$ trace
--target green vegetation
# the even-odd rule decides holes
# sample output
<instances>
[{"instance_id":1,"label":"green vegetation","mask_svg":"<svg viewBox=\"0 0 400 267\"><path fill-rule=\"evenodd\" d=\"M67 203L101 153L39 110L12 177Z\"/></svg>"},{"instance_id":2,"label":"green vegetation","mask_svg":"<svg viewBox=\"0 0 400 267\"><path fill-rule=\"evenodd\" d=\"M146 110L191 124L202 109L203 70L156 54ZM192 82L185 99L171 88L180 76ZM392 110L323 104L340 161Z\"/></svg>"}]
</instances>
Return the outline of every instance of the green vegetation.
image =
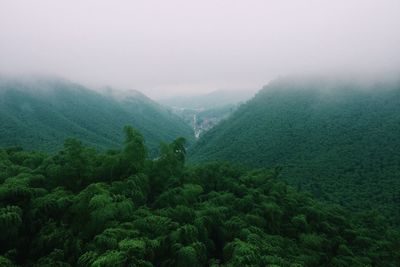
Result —
<instances>
[{"instance_id":1,"label":"green vegetation","mask_svg":"<svg viewBox=\"0 0 400 267\"><path fill-rule=\"evenodd\" d=\"M262 90L251 100L242 106L230 117L205 134L189 151L189 161L194 163L218 160L239 163L254 167L268 167L279 166L283 168L279 178L300 189L308 191L318 198L343 205L353 210L366 210L374 208L382 212L396 224L400 226L400 86L398 82L364 83L348 80L312 79L284 79L273 82Z\"/></svg>"},{"instance_id":2,"label":"green vegetation","mask_svg":"<svg viewBox=\"0 0 400 267\"><path fill-rule=\"evenodd\" d=\"M130 127L125 127L125 141L122 149L99 153L74 139L67 140L62 150L52 155L12 148L0 150L0 256L0 266L192 266L396 266L400 261L400 233L390 229L382 217L375 213L369 212L355 216L337 206L322 204L303 193L298 192L277 179L280 169L248 171L225 164L211 164L194 167L185 167L185 139L179 138L169 144L162 143L158 159L150 160L141 134Z\"/></svg>"},{"instance_id":3,"label":"green vegetation","mask_svg":"<svg viewBox=\"0 0 400 267\"><path fill-rule=\"evenodd\" d=\"M9 79L0 79L0 145L5 146L21 146L25 149L33 150L54 151L62 147L62 143L66 138L73 137L80 139L86 144L102 149L118 147L123 139L120 129L127 124L134 124L144 135L152 155L156 154L159 142L164 141L171 141L179 136L183 136L188 139L189 143L193 140L193 131L183 120L138 92L126 95L122 98L117 98L110 95L102 95L79 85L58 79L15 80Z\"/></svg>"}]
</instances>

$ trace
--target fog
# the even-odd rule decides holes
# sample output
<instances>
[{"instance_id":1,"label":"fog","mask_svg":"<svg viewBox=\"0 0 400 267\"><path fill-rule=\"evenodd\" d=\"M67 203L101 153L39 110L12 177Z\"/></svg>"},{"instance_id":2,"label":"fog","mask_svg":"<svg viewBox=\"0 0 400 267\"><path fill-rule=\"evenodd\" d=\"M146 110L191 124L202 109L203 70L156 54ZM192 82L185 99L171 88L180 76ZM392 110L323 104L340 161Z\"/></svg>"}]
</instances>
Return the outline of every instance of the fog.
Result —
<instances>
[{"instance_id":1,"label":"fog","mask_svg":"<svg viewBox=\"0 0 400 267\"><path fill-rule=\"evenodd\" d=\"M351 0L257 1L211 0L195 1L186 0L156 1L109 1L89 0L69 1L39 0L34 1L0 0L0 73L5 75L34 74L59 76L94 87L111 86L115 88L139 90L156 99L179 94L204 93L219 89L232 90L260 88L274 77L295 73L325 73L336 72L379 73L398 72L400 65L400 1L375 0Z\"/></svg>"}]
</instances>

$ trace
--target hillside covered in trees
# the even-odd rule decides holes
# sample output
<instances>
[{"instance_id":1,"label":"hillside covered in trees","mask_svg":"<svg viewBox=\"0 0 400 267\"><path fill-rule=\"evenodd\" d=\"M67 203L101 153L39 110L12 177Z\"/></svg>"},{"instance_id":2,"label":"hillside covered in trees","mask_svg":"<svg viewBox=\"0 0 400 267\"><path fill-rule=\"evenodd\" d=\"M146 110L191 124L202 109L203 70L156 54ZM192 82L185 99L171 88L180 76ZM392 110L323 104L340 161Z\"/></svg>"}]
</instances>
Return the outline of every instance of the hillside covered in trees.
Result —
<instances>
[{"instance_id":1,"label":"hillside covered in trees","mask_svg":"<svg viewBox=\"0 0 400 267\"><path fill-rule=\"evenodd\" d=\"M279 169L261 169L248 171L226 164L211 164L192 167L185 167L185 141L182 137L168 144L161 144L159 157L155 160L150 160L141 134L130 127L125 127L125 141L122 149L99 153L74 139L68 139L61 150L53 155L36 152L27 152L17 148L5 148L0 150L0 256L0 265L5 267L20 266L188 266L397 266L400 261L400 234L391 228L379 214L372 212L354 215L337 206L320 203L278 180Z\"/></svg>"},{"instance_id":2,"label":"hillside covered in trees","mask_svg":"<svg viewBox=\"0 0 400 267\"><path fill-rule=\"evenodd\" d=\"M113 95L112 91L101 94L88 89L78 84L55 78L10 78L0 77L0 144L4 146L21 146L26 149L30 149L46 151L55 151L62 147L63 140L70 137L75 137L92 146L99 148L113 148L119 146L123 138L120 129L127 124L134 124L143 134L150 149L154 155L160 141L171 141L180 136L184 136L191 143L193 133L190 127L180 118L140 93L135 91L125 95Z\"/></svg>"},{"instance_id":3,"label":"hillside covered in trees","mask_svg":"<svg viewBox=\"0 0 400 267\"><path fill-rule=\"evenodd\" d=\"M400 223L400 83L393 81L369 82L346 79L329 79L325 77L310 77L308 78L291 78L276 80L264 88L251 100L242 106L230 117L204 135L189 152L189 161L193 163L213 161L228 161L254 167L267 167L279 166L283 168L279 177L299 189L309 191L319 198L341 204L354 210L379 209L392 219L396 224Z\"/></svg>"}]
</instances>

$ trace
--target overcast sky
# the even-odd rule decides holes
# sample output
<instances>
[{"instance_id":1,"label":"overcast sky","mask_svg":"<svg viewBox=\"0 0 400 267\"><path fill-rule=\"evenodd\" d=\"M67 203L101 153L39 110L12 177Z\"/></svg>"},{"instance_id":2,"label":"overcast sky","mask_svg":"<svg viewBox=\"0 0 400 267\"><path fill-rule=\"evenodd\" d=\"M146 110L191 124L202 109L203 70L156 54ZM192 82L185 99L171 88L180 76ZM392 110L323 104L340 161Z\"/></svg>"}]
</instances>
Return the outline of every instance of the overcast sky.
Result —
<instances>
[{"instance_id":1,"label":"overcast sky","mask_svg":"<svg viewBox=\"0 0 400 267\"><path fill-rule=\"evenodd\" d=\"M0 0L0 74L47 74L56 75L92 86L109 85L118 88L139 90L153 97L211 91L217 89L236 89L259 88L274 77L301 72L342 71L373 72L398 71L400 66L400 0L387 1L383 0L316 0L292 1L212 0L126 1L112 0L108 1L94 0Z\"/></svg>"}]
</instances>

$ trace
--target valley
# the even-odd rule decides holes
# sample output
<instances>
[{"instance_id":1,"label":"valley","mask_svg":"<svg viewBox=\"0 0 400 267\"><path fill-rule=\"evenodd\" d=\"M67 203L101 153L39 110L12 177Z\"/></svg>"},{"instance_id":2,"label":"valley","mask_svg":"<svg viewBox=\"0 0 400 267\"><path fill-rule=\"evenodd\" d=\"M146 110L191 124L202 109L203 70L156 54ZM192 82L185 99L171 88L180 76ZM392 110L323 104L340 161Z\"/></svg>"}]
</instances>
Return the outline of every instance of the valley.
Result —
<instances>
[{"instance_id":1,"label":"valley","mask_svg":"<svg viewBox=\"0 0 400 267\"><path fill-rule=\"evenodd\" d=\"M34 1L0 0L0 267L400 267L400 0L271 1L255 0L152 1L44 0Z\"/></svg>"},{"instance_id":2,"label":"valley","mask_svg":"<svg viewBox=\"0 0 400 267\"><path fill-rule=\"evenodd\" d=\"M218 90L207 94L182 97L175 97L159 100L160 103L168 107L177 115L183 119L186 123L192 127L196 139L211 129L223 120L227 118L243 103L250 99L255 94L255 90L239 90L231 92L222 90Z\"/></svg>"},{"instance_id":3,"label":"valley","mask_svg":"<svg viewBox=\"0 0 400 267\"><path fill-rule=\"evenodd\" d=\"M271 82L250 99L219 106L212 105L171 107L157 103L137 91L116 91L110 88L97 92L72 82L57 79L30 81L2 80L0 84L1 103L0 162L0 265L5 266L125 266L128 262L138 266L231 266L254 264L266 266L397 266L399 239L400 145L400 83L396 81L381 81L367 84L354 80L319 77L289 77Z\"/></svg>"}]
</instances>

